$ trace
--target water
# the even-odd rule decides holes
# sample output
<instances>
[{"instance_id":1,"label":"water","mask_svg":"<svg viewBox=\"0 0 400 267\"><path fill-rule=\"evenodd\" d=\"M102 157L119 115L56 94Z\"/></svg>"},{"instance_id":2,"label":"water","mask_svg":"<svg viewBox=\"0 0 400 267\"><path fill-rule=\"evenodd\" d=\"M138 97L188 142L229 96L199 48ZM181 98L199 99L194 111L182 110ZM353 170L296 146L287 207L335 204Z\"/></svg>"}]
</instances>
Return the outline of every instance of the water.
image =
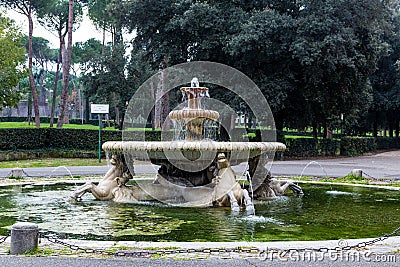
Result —
<instances>
[{"instance_id":1,"label":"water","mask_svg":"<svg viewBox=\"0 0 400 267\"><path fill-rule=\"evenodd\" d=\"M76 187L70 184L54 184L45 186L32 184L28 185L9 186L0 188L0 235L8 234L12 225L18 221L27 221L37 223L42 231L56 233L63 238L77 238L93 240L175 241L252 241L340 239L376 237L392 231L400 225L400 192L378 189L334 185L332 191L329 186L319 185L303 185L304 197L287 196L268 201L255 201L256 215L247 215L244 210L234 216L228 208L179 208L153 202L145 202L141 204L126 204L95 200L90 194L86 194L81 203L73 204L68 201L68 197Z\"/></svg>"},{"instance_id":2,"label":"water","mask_svg":"<svg viewBox=\"0 0 400 267\"><path fill-rule=\"evenodd\" d=\"M53 170L52 170L50 175L49 176L50 179L55 171L56 172L58 169L62 169L66 170L70 177L73 178L73 176L70 170L65 166L59 166L57 167Z\"/></svg>"},{"instance_id":3,"label":"water","mask_svg":"<svg viewBox=\"0 0 400 267\"><path fill-rule=\"evenodd\" d=\"M301 178L302 177L304 172L310 165L314 164L318 165L325 174L325 177L328 177L328 175L325 169L319 162L315 161L312 161L308 163L303 169L299 177Z\"/></svg>"}]
</instances>

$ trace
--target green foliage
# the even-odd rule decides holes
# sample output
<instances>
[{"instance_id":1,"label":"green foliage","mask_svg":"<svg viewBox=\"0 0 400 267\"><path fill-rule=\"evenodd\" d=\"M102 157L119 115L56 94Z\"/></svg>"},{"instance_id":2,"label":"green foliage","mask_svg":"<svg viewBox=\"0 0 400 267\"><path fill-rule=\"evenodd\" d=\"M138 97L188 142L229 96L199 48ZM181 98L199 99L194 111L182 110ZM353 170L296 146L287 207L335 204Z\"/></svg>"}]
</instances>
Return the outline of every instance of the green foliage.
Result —
<instances>
[{"instance_id":1,"label":"green foliage","mask_svg":"<svg viewBox=\"0 0 400 267\"><path fill-rule=\"evenodd\" d=\"M376 139L377 149L400 149L400 137L377 137Z\"/></svg>"},{"instance_id":2,"label":"green foliage","mask_svg":"<svg viewBox=\"0 0 400 267\"><path fill-rule=\"evenodd\" d=\"M43 128L38 129L32 128L28 128L24 129L0 129L0 151L4 151L52 149L79 150L96 150L98 145L98 130L72 129L65 129ZM102 143L109 141L122 141L122 131L110 131L104 130L102 133ZM153 132L145 130L144 137L146 141L161 141L161 131L157 131ZM130 139L136 141L143 140L143 131L131 131L128 135ZM171 138L173 133L171 132L167 138Z\"/></svg>"},{"instance_id":3,"label":"green foliage","mask_svg":"<svg viewBox=\"0 0 400 267\"><path fill-rule=\"evenodd\" d=\"M196 60L206 60L224 63L237 68L247 74L259 86L272 108L279 130L285 126L302 127L308 126L329 128L337 125L341 114L346 114L345 120L354 125L367 111L372 101L372 91L370 77L376 69L380 58L390 52L389 47L383 35L396 36L390 30L390 20L394 14L390 3L377 0L367 0L360 4L358 0L286 1L191 1L178 0L170 1L149 0L144 1L130 0L109 6L109 11L121 19L120 23L130 31L136 31L137 35L133 42L137 50L142 50L143 55L142 59L155 71L167 57L170 65ZM221 93L215 89L213 97L239 108L237 96Z\"/></svg>"},{"instance_id":4,"label":"green foliage","mask_svg":"<svg viewBox=\"0 0 400 267\"><path fill-rule=\"evenodd\" d=\"M47 167L70 166L90 166L97 165L98 160L97 151L95 150L77 150L55 149L38 149L34 150L30 150L8 151L0 152L0 168L11 168L18 167L22 168L39 167ZM60 157L63 160L59 160Z\"/></svg>"},{"instance_id":5,"label":"green foliage","mask_svg":"<svg viewBox=\"0 0 400 267\"><path fill-rule=\"evenodd\" d=\"M0 12L0 110L7 106L11 106L15 107L23 96L24 90L18 87L19 80L27 76L27 72L24 66L25 60L25 50L20 41L22 36L21 31L15 26L11 20L5 17Z\"/></svg>"},{"instance_id":6,"label":"green foliage","mask_svg":"<svg viewBox=\"0 0 400 267\"><path fill-rule=\"evenodd\" d=\"M284 153L285 156L292 157L313 157L318 156L318 140L313 138L285 138L285 143L287 147L286 151Z\"/></svg>"},{"instance_id":7,"label":"green foliage","mask_svg":"<svg viewBox=\"0 0 400 267\"><path fill-rule=\"evenodd\" d=\"M55 33L58 37L65 36L67 32L68 12L68 8L69 0L63 0L59 1L55 0L49 0L47 1L43 1L44 3L42 7L37 10L37 18L40 24L51 31ZM73 17L74 19L74 23L79 23L82 19L83 12L82 6L78 1L74 1L73 11L74 11Z\"/></svg>"},{"instance_id":8,"label":"green foliage","mask_svg":"<svg viewBox=\"0 0 400 267\"><path fill-rule=\"evenodd\" d=\"M340 154L344 156L352 156L361 155L369 152L376 151L377 147L376 141L375 138L369 137L345 137L341 139L340 150Z\"/></svg>"},{"instance_id":9,"label":"green foliage","mask_svg":"<svg viewBox=\"0 0 400 267\"><path fill-rule=\"evenodd\" d=\"M318 139L318 147L319 155L326 156L335 156L339 154L340 152L340 141L336 139Z\"/></svg>"},{"instance_id":10,"label":"green foliage","mask_svg":"<svg viewBox=\"0 0 400 267\"><path fill-rule=\"evenodd\" d=\"M70 118L69 123L72 128L75 124L77 128L80 126L85 129L85 125L89 125L98 126L99 121L96 119L87 121L83 126L82 124L82 120L80 119L71 119ZM0 122L27 122L29 118L25 117L0 117ZM0 123L0 128L26 128L29 126L22 124L15 124L1 125ZM40 117L40 122L46 124L50 123L50 117ZM54 121L57 122L57 118L54 118ZM91 126L90 129L94 129ZM47 125L42 125L45 126Z\"/></svg>"},{"instance_id":11,"label":"green foliage","mask_svg":"<svg viewBox=\"0 0 400 267\"><path fill-rule=\"evenodd\" d=\"M100 41L92 38L84 42L78 42L74 44L73 49L72 60L74 63L78 63L81 64L81 69L85 71L86 71L90 68L90 64L92 61L97 59L101 57L102 49L102 45Z\"/></svg>"},{"instance_id":12,"label":"green foliage","mask_svg":"<svg viewBox=\"0 0 400 267\"><path fill-rule=\"evenodd\" d=\"M33 52L33 58L36 62L35 66L41 66L42 68L45 67L45 63L50 61L55 62L57 61L57 57L58 51L49 47L49 41L46 39L41 37L37 37L33 36L32 40ZM29 48L28 37L28 36L24 35L21 41L21 42L25 47L27 52Z\"/></svg>"},{"instance_id":13,"label":"green foliage","mask_svg":"<svg viewBox=\"0 0 400 267\"><path fill-rule=\"evenodd\" d=\"M111 31L111 30L113 23L113 16L110 16L110 15L108 11L108 5L109 7L111 1L107 0L88 0L88 11L89 17L99 29Z\"/></svg>"}]
</instances>

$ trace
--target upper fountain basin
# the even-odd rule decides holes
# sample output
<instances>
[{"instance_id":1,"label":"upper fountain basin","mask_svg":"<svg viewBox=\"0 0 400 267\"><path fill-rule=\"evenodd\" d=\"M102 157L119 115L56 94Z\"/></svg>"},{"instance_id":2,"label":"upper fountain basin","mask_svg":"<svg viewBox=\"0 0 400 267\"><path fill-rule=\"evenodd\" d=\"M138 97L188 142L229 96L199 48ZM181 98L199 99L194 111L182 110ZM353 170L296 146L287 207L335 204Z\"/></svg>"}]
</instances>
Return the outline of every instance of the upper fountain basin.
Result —
<instances>
[{"instance_id":1,"label":"upper fountain basin","mask_svg":"<svg viewBox=\"0 0 400 267\"><path fill-rule=\"evenodd\" d=\"M277 142L219 142L207 140L201 141L110 141L106 142L102 145L103 150L116 153L121 152L149 152L149 158L160 159L166 158L164 152L178 151L187 152L199 152L203 151L206 152L226 153L235 152L239 155L243 155L243 161L247 158L252 158L264 153L271 152L281 152L285 151L286 147L284 144ZM140 153L136 153L136 155L140 155Z\"/></svg>"},{"instance_id":2,"label":"upper fountain basin","mask_svg":"<svg viewBox=\"0 0 400 267\"><path fill-rule=\"evenodd\" d=\"M184 109L182 110L175 110L170 112L169 115L170 119L176 120L183 119L187 119L204 118L216 121L219 117L219 113L216 111L209 110L195 109L196 110L190 109Z\"/></svg>"}]
</instances>

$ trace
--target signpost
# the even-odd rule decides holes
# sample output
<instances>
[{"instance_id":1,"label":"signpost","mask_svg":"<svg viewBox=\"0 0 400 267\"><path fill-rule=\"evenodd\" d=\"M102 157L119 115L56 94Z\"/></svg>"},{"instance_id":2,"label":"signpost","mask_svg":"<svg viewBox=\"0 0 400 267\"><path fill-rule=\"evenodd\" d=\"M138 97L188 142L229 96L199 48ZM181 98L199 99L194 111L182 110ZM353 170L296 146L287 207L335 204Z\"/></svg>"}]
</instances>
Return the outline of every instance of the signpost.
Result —
<instances>
[{"instance_id":1,"label":"signpost","mask_svg":"<svg viewBox=\"0 0 400 267\"><path fill-rule=\"evenodd\" d=\"M98 144L98 161L100 164L101 160L101 125L102 123L101 118L101 114L108 114L109 112L109 105L107 104L91 104L91 113L94 114L98 114L99 126L99 135Z\"/></svg>"}]
</instances>

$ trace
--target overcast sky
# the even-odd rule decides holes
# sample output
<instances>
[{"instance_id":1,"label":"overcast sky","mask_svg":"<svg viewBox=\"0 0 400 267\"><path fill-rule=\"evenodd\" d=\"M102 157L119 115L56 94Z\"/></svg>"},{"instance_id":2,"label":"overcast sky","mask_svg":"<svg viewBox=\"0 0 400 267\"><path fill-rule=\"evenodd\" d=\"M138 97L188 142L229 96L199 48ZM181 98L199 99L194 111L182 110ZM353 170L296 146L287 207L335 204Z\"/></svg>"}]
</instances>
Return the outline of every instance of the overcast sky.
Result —
<instances>
[{"instance_id":1,"label":"overcast sky","mask_svg":"<svg viewBox=\"0 0 400 267\"><path fill-rule=\"evenodd\" d=\"M80 24L79 28L73 33L73 42L84 42L91 38L94 38L100 40L102 39L102 33L96 30L95 26L91 22L86 15L86 11L85 11L83 20ZM58 48L59 46L58 37L44 28L36 21L34 21L34 25L33 36L37 37L41 37L46 39L50 42L49 46L52 48ZM8 17L14 19L24 33L28 35L28 21L25 16L11 10L7 10L6 15ZM107 34L106 38L106 42L111 41L111 36Z\"/></svg>"}]
</instances>

